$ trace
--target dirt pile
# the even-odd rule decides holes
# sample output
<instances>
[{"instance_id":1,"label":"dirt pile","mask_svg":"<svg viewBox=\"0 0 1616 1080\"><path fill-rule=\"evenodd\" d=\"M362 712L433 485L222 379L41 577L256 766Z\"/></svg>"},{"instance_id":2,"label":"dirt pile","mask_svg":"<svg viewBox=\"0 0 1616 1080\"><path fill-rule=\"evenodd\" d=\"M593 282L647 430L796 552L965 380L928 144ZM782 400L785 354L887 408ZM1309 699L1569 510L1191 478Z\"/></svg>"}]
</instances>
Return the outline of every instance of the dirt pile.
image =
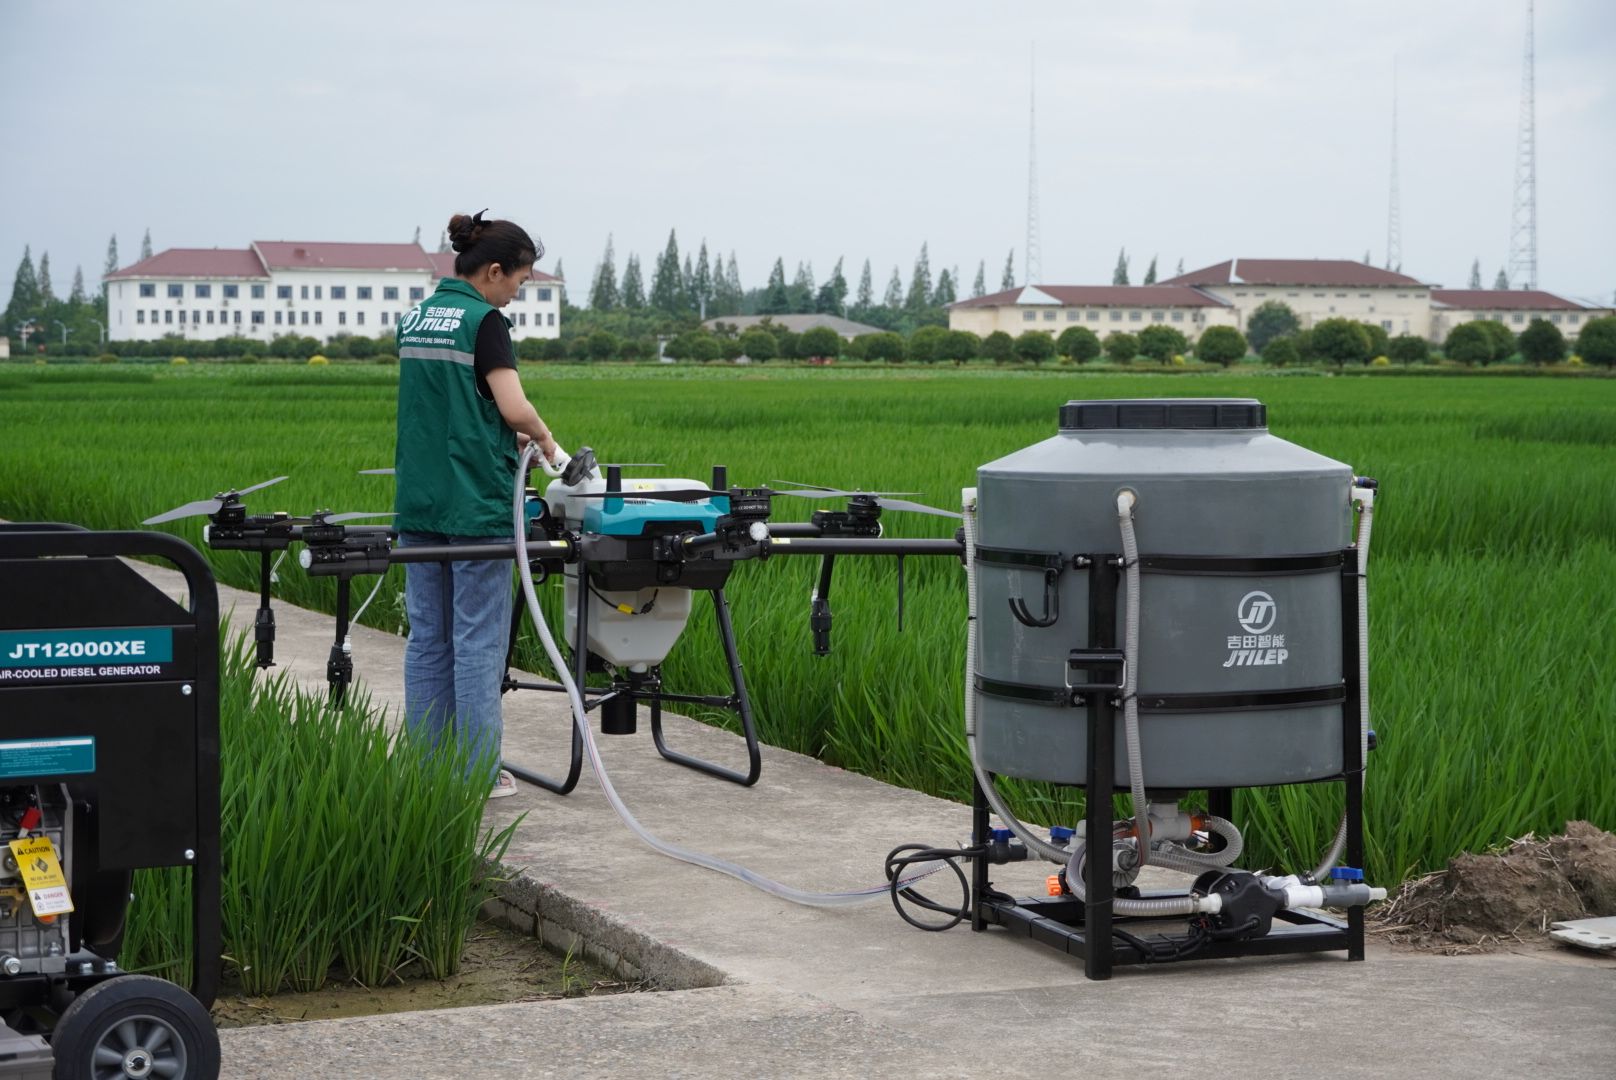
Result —
<instances>
[{"instance_id":1,"label":"dirt pile","mask_svg":"<svg viewBox=\"0 0 1616 1080\"><path fill-rule=\"evenodd\" d=\"M1453 952L1474 950L1500 944L1542 939L1555 921L1616 914L1616 835L1583 821L1572 821L1563 834L1543 840L1528 834L1500 852L1479 855L1465 854L1452 859L1445 870L1408 882L1374 916L1384 933L1408 944Z\"/></svg>"}]
</instances>

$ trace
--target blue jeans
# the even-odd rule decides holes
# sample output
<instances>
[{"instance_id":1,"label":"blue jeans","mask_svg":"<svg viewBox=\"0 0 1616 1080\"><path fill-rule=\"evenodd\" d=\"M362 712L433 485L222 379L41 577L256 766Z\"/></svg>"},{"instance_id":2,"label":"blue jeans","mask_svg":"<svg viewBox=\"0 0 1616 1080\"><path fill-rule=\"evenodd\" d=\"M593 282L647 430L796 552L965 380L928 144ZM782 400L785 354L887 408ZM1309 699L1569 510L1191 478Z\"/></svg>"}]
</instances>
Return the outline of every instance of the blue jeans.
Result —
<instances>
[{"instance_id":1,"label":"blue jeans","mask_svg":"<svg viewBox=\"0 0 1616 1080\"><path fill-rule=\"evenodd\" d=\"M410 629L405 655L405 726L410 735L426 739L434 748L442 745L448 730L471 759L485 753L492 755L490 786L497 772L503 729L500 682L504 671L513 593L512 563L511 559L446 563L428 562L406 564L406 606ZM504 543L509 537L456 537L403 531L399 539L401 547Z\"/></svg>"}]
</instances>

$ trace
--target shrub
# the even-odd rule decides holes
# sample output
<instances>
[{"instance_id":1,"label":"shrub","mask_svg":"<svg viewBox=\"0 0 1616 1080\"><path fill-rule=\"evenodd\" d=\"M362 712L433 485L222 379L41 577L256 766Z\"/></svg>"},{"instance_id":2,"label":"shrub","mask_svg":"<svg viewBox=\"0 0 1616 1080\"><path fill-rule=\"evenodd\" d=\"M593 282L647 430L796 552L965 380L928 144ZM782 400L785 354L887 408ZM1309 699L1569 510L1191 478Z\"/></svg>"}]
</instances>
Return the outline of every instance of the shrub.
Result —
<instances>
[{"instance_id":1,"label":"shrub","mask_svg":"<svg viewBox=\"0 0 1616 1080\"><path fill-rule=\"evenodd\" d=\"M396 354L389 352L377 353L373 358L372 362L377 365L388 366L396 366L399 362L399 358Z\"/></svg>"},{"instance_id":2,"label":"shrub","mask_svg":"<svg viewBox=\"0 0 1616 1080\"><path fill-rule=\"evenodd\" d=\"M1104 341L1103 346L1107 356L1114 363L1128 364L1138 353L1138 339L1130 333L1119 331L1110 334Z\"/></svg>"},{"instance_id":3,"label":"shrub","mask_svg":"<svg viewBox=\"0 0 1616 1080\"><path fill-rule=\"evenodd\" d=\"M1583 361L1608 367L1616 366L1616 316L1607 316L1593 319L1586 323L1578 336L1577 353Z\"/></svg>"},{"instance_id":4,"label":"shrub","mask_svg":"<svg viewBox=\"0 0 1616 1080\"><path fill-rule=\"evenodd\" d=\"M596 361L606 361L618 354L619 340L614 334L604 330L597 330L588 335L586 345L588 357Z\"/></svg>"},{"instance_id":5,"label":"shrub","mask_svg":"<svg viewBox=\"0 0 1616 1080\"><path fill-rule=\"evenodd\" d=\"M1370 367L1386 367L1390 366L1391 362L1390 358L1385 355L1378 355L1370 361Z\"/></svg>"},{"instance_id":6,"label":"shrub","mask_svg":"<svg viewBox=\"0 0 1616 1080\"><path fill-rule=\"evenodd\" d=\"M841 354L843 342L842 337L829 327L814 327L802 334L797 343L797 356L806 359L834 359Z\"/></svg>"},{"instance_id":7,"label":"shrub","mask_svg":"<svg viewBox=\"0 0 1616 1080\"><path fill-rule=\"evenodd\" d=\"M739 345L742 353L754 361L765 362L778 356L778 346L775 336L767 330L755 327L744 332L739 339Z\"/></svg>"},{"instance_id":8,"label":"shrub","mask_svg":"<svg viewBox=\"0 0 1616 1080\"><path fill-rule=\"evenodd\" d=\"M347 345L349 356L356 359L366 359L376 354L378 350L377 342L372 338L360 336L350 339Z\"/></svg>"},{"instance_id":9,"label":"shrub","mask_svg":"<svg viewBox=\"0 0 1616 1080\"><path fill-rule=\"evenodd\" d=\"M566 360L567 355L567 345L559 338L543 339L541 356L543 360L552 361Z\"/></svg>"},{"instance_id":10,"label":"shrub","mask_svg":"<svg viewBox=\"0 0 1616 1080\"><path fill-rule=\"evenodd\" d=\"M1243 358L1247 351L1247 343L1245 337L1235 327L1225 326L1213 326L1204 331L1197 343L1195 349L1197 355L1203 362L1219 364L1226 367Z\"/></svg>"},{"instance_id":11,"label":"shrub","mask_svg":"<svg viewBox=\"0 0 1616 1080\"><path fill-rule=\"evenodd\" d=\"M924 326L914 331L910 336L907 343L907 358L913 361L927 363L933 362L939 359L938 352L949 332L942 326Z\"/></svg>"},{"instance_id":12,"label":"shrub","mask_svg":"<svg viewBox=\"0 0 1616 1080\"><path fill-rule=\"evenodd\" d=\"M1429 358L1429 344L1423 337L1405 333L1394 338L1388 343L1387 354L1392 360L1403 364L1426 363Z\"/></svg>"},{"instance_id":13,"label":"shrub","mask_svg":"<svg viewBox=\"0 0 1616 1080\"><path fill-rule=\"evenodd\" d=\"M1502 322L1495 319L1486 319L1478 324L1490 337L1493 346L1492 361L1503 362L1509 359L1516 351L1516 340L1514 335Z\"/></svg>"},{"instance_id":14,"label":"shrub","mask_svg":"<svg viewBox=\"0 0 1616 1080\"><path fill-rule=\"evenodd\" d=\"M1172 355L1183 352L1189 348L1188 340L1181 332L1168 325L1154 324L1143 329L1138 336L1139 353L1161 363L1165 363Z\"/></svg>"},{"instance_id":15,"label":"shrub","mask_svg":"<svg viewBox=\"0 0 1616 1080\"><path fill-rule=\"evenodd\" d=\"M543 358L543 339L529 337L515 343L515 352L518 359L525 361L537 361Z\"/></svg>"},{"instance_id":16,"label":"shrub","mask_svg":"<svg viewBox=\"0 0 1616 1080\"><path fill-rule=\"evenodd\" d=\"M687 352L688 359L700 363L708 363L718 360L723 353L719 340L709 333L703 331L690 334ZM630 347L632 343L624 341L620 347L620 354L626 359L633 359L634 350Z\"/></svg>"},{"instance_id":17,"label":"shrub","mask_svg":"<svg viewBox=\"0 0 1616 1080\"><path fill-rule=\"evenodd\" d=\"M327 366L329 362L328 358L323 355L317 354L310 357L307 362L310 366Z\"/></svg>"},{"instance_id":18,"label":"shrub","mask_svg":"<svg viewBox=\"0 0 1616 1080\"><path fill-rule=\"evenodd\" d=\"M1330 318L1322 321L1313 328L1311 342L1313 353L1318 359L1341 366L1351 363L1365 364L1370 357L1370 337L1364 324L1345 318Z\"/></svg>"},{"instance_id":19,"label":"shrub","mask_svg":"<svg viewBox=\"0 0 1616 1080\"><path fill-rule=\"evenodd\" d=\"M344 336L334 337L323 346L322 354L330 358L342 359L347 358L351 355L349 351L349 339Z\"/></svg>"},{"instance_id":20,"label":"shrub","mask_svg":"<svg viewBox=\"0 0 1616 1080\"><path fill-rule=\"evenodd\" d=\"M1387 355L1389 347L1389 335L1383 327L1376 323L1362 323L1369 340L1369 357L1377 357Z\"/></svg>"},{"instance_id":21,"label":"shrub","mask_svg":"<svg viewBox=\"0 0 1616 1080\"><path fill-rule=\"evenodd\" d=\"M119 356L109 353L103 353L96 357L96 362L102 364L114 364L119 363Z\"/></svg>"},{"instance_id":22,"label":"shrub","mask_svg":"<svg viewBox=\"0 0 1616 1080\"><path fill-rule=\"evenodd\" d=\"M959 365L977 356L981 346L981 339L973 332L961 330L948 332L940 342L936 351L938 360L950 360Z\"/></svg>"},{"instance_id":23,"label":"shrub","mask_svg":"<svg viewBox=\"0 0 1616 1080\"><path fill-rule=\"evenodd\" d=\"M1099 339L1095 333L1086 327L1072 326L1063 331L1056 341L1057 353L1079 364L1085 363L1098 357L1102 351Z\"/></svg>"},{"instance_id":24,"label":"shrub","mask_svg":"<svg viewBox=\"0 0 1616 1080\"><path fill-rule=\"evenodd\" d=\"M1055 342L1050 334L1039 331L1026 331L1015 340L1015 353L1023 360L1038 364L1055 356Z\"/></svg>"},{"instance_id":25,"label":"shrub","mask_svg":"<svg viewBox=\"0 0 1616 1080\"><path fill-rule=\"evenodd\" d=\"M1528 362L1535 365L1558 363L1564 359L1568 348L1559 328L1544 319L1535 318L1519 336L1518 344L1522 357Z\"/></svg>"},{"instance_id":26,"label":"shrub","mask_svg":"<svg viewBox=\"0 0 1616 1080\"><path fill-rule=\"evenodd\" d=\"M170 363L172 365L187 365L189 362L186 357L177 355L171 358ZM38 362L44 363L43 359Z\"/></svg>"},{"instance_id":27,"label":"shrub","mask_svg":"<svg viewBox=\"0 0 1616 1080\"><path fill-rule=\"evenodd\" d=\"M904 359L905 343L902 337L894 332L884 331L879 333L865 335L861 337L863 352L867 359L874 362L900 363Z\"/></svg>"},{"instance_id":28,"label":"shrub","mask_svg":"<svg viewBox=\"0 0 1616 1080\"><path fill-rule=\"evenodd\" d=\"M1275 367L1282 367L1298 363L1300 359L1300 355L1292 336L1273 337L1261 352L1262 362Z\"/></svg>"},{"instance_id":29,"label":"shrub","mask_svg":"<svg viewBox=\"0 0 1616 1080\"><path fill-rule=\"evenodd\" d=\"M1183 367L1187 366L1187 362L1185 356L1182 354L1175 354L1171 359L1172 366Z\"/></svg>"},{"instance_id":30,"label":"shrub","mask_svg":"<svg viewBox=\"0 0 1616 1080\"><path fill-rule=\"evenodd\" d=\"M1006 363L1013 359L1015 352L1015 340L1006 332L999 329L990 333L983 341L981 349L981 355L997 363Z\"/></svg>"},{"instance_id":31,"label":"shrub","mask_svg":"<svg viewBox=\"0 0 1616 1080\"><path fill-rule=\"evenodd\" d=\"M1450 360L1467 365L1479 364L1485 366L1495 358L1493 336L1483 328L1482 323L1473 321L1455 326L1449 333L1443 347L1444 354Z\"/></svg>"},{"instance_id":32,"label":"shrub","mask_svg":"<svg viewBox=\"0 0 1616 1080\"><path fill-rule=\"evenodd\" d=\"M1270 300L1258 305L1247 319L1247 335L1251 349L1265 356L1267 343L1277 338L1296 334L1300 329L1300 321L1292 309L1282 301Z\"/></svg>"}]
</instances>

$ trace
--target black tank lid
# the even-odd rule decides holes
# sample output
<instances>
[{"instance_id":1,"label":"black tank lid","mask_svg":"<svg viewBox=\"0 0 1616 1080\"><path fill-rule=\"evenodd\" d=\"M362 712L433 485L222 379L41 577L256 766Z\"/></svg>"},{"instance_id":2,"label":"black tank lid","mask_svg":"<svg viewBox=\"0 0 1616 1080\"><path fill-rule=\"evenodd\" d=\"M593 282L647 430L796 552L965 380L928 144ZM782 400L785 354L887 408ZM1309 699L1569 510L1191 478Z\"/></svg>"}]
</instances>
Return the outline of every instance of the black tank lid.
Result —
<instances>
[{"instance_id":1,"label":"black tank lid","mask_svg":"<svg viewBox=\"0 0 1616 1080\"><path fill-rule=\"evenodd\" d=\"M1255 399L1162 399L1070 401L1060 408L1060 431L1181 429L1202 430L1266 429L1266 407Z\"/></svg>"}]
</instances>

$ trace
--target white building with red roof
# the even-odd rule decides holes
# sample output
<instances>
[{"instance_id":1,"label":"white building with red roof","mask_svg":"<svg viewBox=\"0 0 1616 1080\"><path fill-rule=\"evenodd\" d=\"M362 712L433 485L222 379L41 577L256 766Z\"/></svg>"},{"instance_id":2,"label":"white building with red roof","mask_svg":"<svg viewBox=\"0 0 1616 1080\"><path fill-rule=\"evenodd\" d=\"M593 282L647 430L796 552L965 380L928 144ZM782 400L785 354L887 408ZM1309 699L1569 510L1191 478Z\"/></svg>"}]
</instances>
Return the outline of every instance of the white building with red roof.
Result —
<instances>
[{"instance_id":1,"label":"white building with red roof","mask_svg":"<svg viewBox=\"0 0 1616 1080\"><path fill-rule=\"evenodd\" d=\"M110 340L154 340L171 335L193 340L236 336L267 341L287 333L327 340L340 335L390 336L400 315L432 292L439 277L453 276L453 254L428 253L417 244L258 241L243 249L169 249L105 276ZM504 313L511 319L513 339L559 336L561 280L536 269Z\"/></svg>"},{"instance_id":2,"label":"white building with red roof","mask_svg":"<svg viewBox=\"0 0 1616 1080\"><path fill-rule=\"evenodd\" d=\"M1505 322L1517 334L1534 318L1548 319L1571 338L1588 319L1611 312L1546 292L1517 290L1445 290L1406 275L1348 259L1231 259L1146 286L1069 286L1031 285L958 302L949 308L950 327L984 335L998 329L1016 335L1032 328L1058 334L1069 325L1084 325L1102 337L1119 330L1135 333L1152 322L1173 325L1193 341L1209 325L1232 325L1244 332L1251 314L1262 304L1277 301L1291 308L1305 330L1328 318L1345 318L1381 327L1391 336L1407 333L1441 342L1456 323L1480 318Z\"/></svg>"}]
</instances>

